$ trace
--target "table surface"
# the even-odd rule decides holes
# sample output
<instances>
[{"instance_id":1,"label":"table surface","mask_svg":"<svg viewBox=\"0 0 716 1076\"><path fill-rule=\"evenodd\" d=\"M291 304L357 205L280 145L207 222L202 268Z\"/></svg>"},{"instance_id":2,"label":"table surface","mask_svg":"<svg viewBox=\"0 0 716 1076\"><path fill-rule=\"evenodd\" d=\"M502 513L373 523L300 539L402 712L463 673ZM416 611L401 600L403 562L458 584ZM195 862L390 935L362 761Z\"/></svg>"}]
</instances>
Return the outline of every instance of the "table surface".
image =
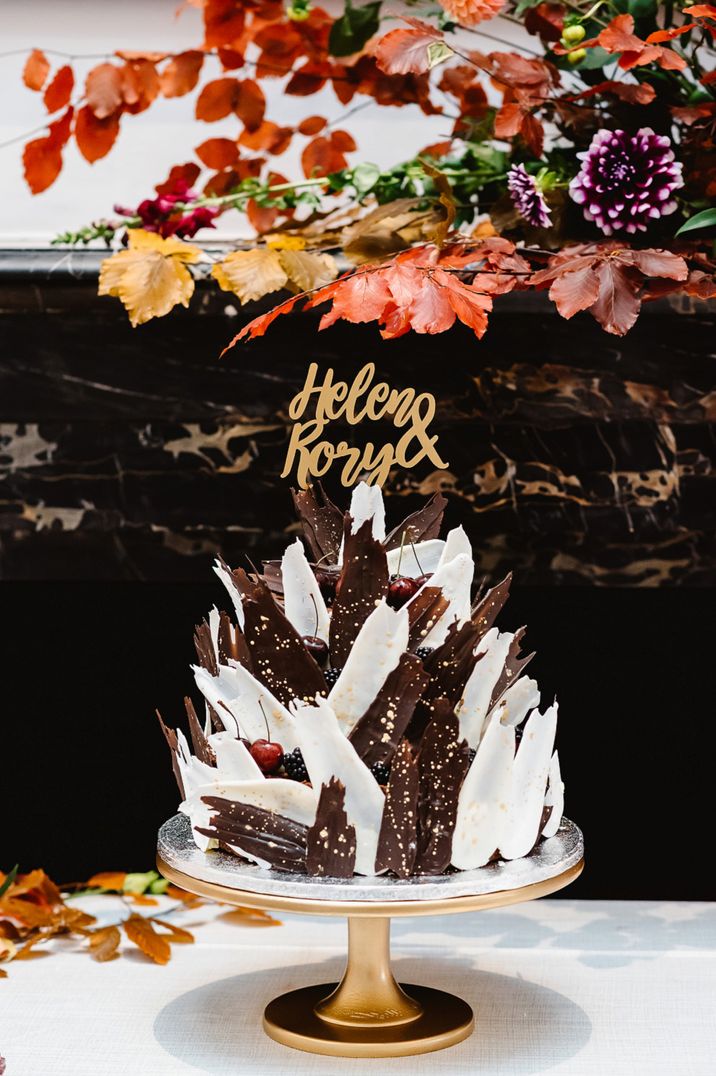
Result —
<instances>
[{"instance_id":1,"label":"table surface","mask_svg":"<svg viewBox=\"0 0 716 1076\"><path fill-rule=\"evenodd\" d=\"M389 1061L338 1059L290 1051L265 1037L259 1025L263 1008L274 995L303 985L340 978L346 941L344 920L282 914L280 926L252 927L225 907L208 906L180 911L172 920L195 931L196 944L175 946L171 964L156 967L136 950L106 964L95 964L73 941L52 942L60 951L7 965L9 976L0 982L0 1052L7 1060L6 1076L177 1076L200 1073L237 1076L320 1076L386 1074L477 1076L559 1076L713 1076L716 1061L716 904L549 900L457 916L395 920L392 928L395 977L458 992L476 1009L476 1031L469 1040L443 1052ZM106 922L116 922L121 905L111 897L84 898L83 906Z\"/></svg>"}]
</instances>

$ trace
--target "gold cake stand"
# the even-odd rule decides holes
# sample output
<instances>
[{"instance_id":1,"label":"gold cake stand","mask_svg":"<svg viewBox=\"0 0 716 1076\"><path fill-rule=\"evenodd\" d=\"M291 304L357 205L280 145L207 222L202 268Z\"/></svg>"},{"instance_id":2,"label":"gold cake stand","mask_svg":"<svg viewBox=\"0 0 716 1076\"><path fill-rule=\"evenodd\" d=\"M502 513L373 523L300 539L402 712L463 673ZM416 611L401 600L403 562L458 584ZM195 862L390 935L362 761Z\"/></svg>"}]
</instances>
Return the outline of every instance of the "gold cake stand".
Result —
<instances>
[{"instance_id":1,"label":"gold cake stand","mask_svg":"<svg viewBox=\"0 0 716 1076\"><path fill-rule=\"evenodd\" d=\"M346 916L348 923L348 950L346 968L341 982L309 986L283 994L269 1003L263 1015L263 1029L274 1041L307 1052L348 1057L393 1057L430 1052L459 1043L473 1033L474 1016L469 1004L455 995L426 986L396 983L390 965L390 918L443 915L501 907L549 895L576 880L583 868L581 833L573 823L563 822L570 830L569 852L552 855L547 877L510 888L455 895L431 896L427 899L351 899L351 887L345 886L345 900L333 895L343 891L337 882L327 888L326 897L293 894L289 882L279 892L258 891L257 875L276 874L236 864L235 881L225 863L226 883L195 876L199 873L216 873L193 867L197 856L176 851L189 824L176 815L160 832L157 866L162 875L183 889L219 902L271 910L325 916ZM234 858L222 853L199 854L206 861L215 855L229 861ZM239 888L241 873L247 874L251 888ZM312 885L305 880L292 886L305 893ZM171 825L182 834L179 841L166 833ZM319 891L325 880L314 883ZM418 879L413 886L426 885Z\"/></svg>"}]
</instances>

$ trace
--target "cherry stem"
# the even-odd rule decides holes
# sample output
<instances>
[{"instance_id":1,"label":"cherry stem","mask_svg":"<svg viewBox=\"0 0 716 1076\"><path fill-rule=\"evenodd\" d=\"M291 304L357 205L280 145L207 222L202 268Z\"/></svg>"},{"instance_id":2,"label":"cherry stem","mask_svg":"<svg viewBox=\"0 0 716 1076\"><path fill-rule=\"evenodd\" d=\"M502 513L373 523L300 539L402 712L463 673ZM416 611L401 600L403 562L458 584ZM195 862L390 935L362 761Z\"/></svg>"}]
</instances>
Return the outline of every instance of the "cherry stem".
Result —
<instances>
[{"instance_id":1,"label":"cherry stem","mask_svg":"<svg viewBox=\"0 0 716 1076\"><path fill-rule=\"evenodd\" d=\"M271 742L271 736L268 721L261 698L260 697L257 701L263 715L266 727L267 735L267 741Z\"/></svg>"},{"instance_id":2,"label":"cherry stem","mask_svg":"<svg viewBox=\"0 0 716 1076\"><path fill-rule=\"evenodd\" d=\"M230 709L222 700L218 700L218 705L224 709L230 716L234 722L236 727L237 734L237 738L241 738L241 730L240 725L238 720L234 714Z\"/></svg>"},{"instance_id":3,"label":"cherry stem","mask_svg":"<svg viewBox=\"0 0 716 1076\"><path fill-rule=\"evenodd\" d=\"M309 595L314 606L315 618L315 623L314 638L318 638L317 631L318 633L318 627L319 617L318 612L317 605L314 594L310 593Z\"/></svg>"},{"instance_id":4,"label":"cherry stem","mask_svg":"<svg viewBox=\"0 0 716 1076\"><path fill-rule=\"evenodd\" d=\"M404 547L407 531L402 532L398 563L396 571L396 577L400 577L400 570L401 566Z\"/></svg>"},{"instance_id":5,"label":"cherry stem","mask_svg":"<svg viewBox=\"0 0 716 1076\"><path fill-rule=\"evenodd\" d=\"M425 574L420 563L419 559L417 555L416 548L414 542L410 538L410 544L421 576Z\"/></svg>"}]
</instances>

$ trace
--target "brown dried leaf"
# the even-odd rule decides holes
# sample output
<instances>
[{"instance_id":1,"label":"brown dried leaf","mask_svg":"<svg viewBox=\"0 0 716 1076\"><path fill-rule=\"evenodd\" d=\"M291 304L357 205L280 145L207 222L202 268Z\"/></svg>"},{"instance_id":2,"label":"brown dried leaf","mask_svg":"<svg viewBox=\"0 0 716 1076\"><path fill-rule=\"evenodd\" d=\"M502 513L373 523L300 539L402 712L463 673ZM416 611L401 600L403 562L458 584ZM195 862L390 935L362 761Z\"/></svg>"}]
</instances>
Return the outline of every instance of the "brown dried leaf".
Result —
<instances>
[{"instance_id":1,"label":"brown dried leaf","mask_svg":"<svg viewBox=\"0 0 716 1076\"><path fill-rule=\"evenodd\" d=\"M95 874L86 882L87 888L100 887L109 890L120 892L122 891L126 877L126 872L118 871L108 871Z\"/></svg>"},{"instance_id":2,"label":"brown dried leaf","mask_svg":"<svg viewBox=\"0 0 716 1076\"><path fill-rule=\"evenodd\" d=\"M99 962L106 962L114 958L117 954L117 950L120 944L121 936L119 929L115 926L109 926L92 932L89 938L89 951L93 959Z\"/></svg>"},{"instance_id":3,"label":"brown dried leaf","mask_svg":"<svg viewBox=\"0 0 716 1076\"><path fill-rule=\"evenodd\" d=\"M150 919L135 915L131 915L123 924L126 935L146 955L155 962L162 965L168 963L171 957L171 949L166 937L157 933Z\"/></svg>"},{"instance_id":4,"label":"brown dried leaf","mask_svg":"<svg viewBox=\"0 0 716 1076\"><path fill-rule=\"evenodd\" d=\"M190 944L195 941L194 936L187 930L169 922L164 921L157 918L153 918L154 924L163 927L170 932L168 941L183 944Z\"/></svg>"}]
</instances>

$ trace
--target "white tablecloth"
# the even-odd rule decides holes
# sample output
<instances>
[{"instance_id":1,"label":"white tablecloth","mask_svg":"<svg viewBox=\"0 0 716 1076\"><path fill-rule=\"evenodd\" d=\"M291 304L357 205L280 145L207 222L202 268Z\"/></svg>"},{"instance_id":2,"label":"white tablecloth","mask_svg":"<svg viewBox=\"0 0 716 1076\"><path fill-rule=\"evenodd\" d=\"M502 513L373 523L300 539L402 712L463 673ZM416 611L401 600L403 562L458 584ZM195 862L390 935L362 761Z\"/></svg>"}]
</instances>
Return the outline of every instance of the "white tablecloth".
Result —
<instances>
[{"instance_id":1,"label":"white tablecloth","mask_svg":"<svg viewBox=\"0 0 716 1076\"><path fill-rule=\"evenodd\" d=\"M137 951L101 966L65 942L61 952L7 965L9 978L0 982L0 1053L7 1059L7 1076L176 1076L205 1073L227 1076L323 1076L377 1074L511 1076L542 1073L590 1076L712 1076L716 1071L716 904L545 900L502 910L393 922L393 956L397 978L449 989L464 996L476 1010L476 1031L468 1041L442 1052L390 1061L326 1058L284 1049L264 1036L259 1023L264 1005L276 994L301 985L339 978L345 949L345 923L340 920L282 915L282 925L265 929L238 924L225 910L207 906L183 913L175 920L195 929L196 945L176 946L171 964L156 967ZM88 906L115 918L110 902Z\"/></svg>"}]
</instances>

